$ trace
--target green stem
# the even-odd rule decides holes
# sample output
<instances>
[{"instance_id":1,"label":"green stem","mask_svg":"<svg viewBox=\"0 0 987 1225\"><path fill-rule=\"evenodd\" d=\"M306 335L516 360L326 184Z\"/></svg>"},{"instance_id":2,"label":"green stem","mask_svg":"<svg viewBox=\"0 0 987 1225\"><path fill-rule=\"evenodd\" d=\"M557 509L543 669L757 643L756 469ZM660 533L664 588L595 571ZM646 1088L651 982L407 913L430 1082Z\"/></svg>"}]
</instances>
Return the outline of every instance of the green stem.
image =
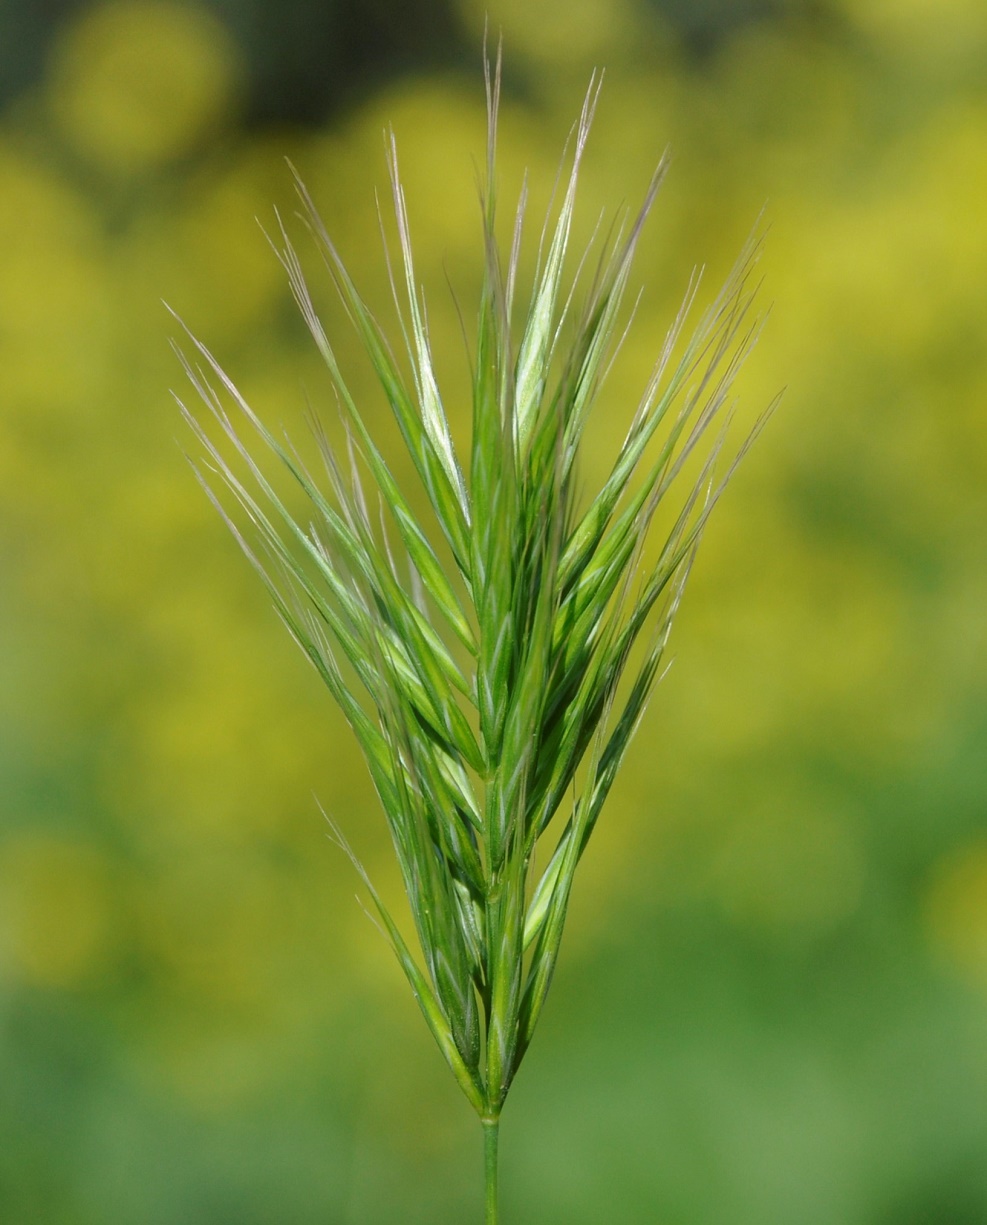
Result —
<instances>
[{"instance_id":1,"label":"green stem","mask_svg":"<svg viewBox=\"0 0 987 1225\"><path fill-rule=\"evenodd\" d=\"M498 1193L497 1182L499 1126L499 1116L491 1119L483 1119L486 1193L485 1202L486 1206L485 1225L498 1225Z\"/></svg>"}]
</instances>

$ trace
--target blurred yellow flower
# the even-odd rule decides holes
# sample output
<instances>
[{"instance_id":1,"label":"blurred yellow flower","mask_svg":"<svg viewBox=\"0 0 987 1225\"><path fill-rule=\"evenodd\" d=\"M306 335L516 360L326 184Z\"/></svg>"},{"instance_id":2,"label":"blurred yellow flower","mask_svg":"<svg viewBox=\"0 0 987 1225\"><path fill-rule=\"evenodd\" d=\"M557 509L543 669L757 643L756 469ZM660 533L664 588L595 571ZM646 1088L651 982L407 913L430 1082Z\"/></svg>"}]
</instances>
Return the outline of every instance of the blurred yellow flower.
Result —
<instances>
[{"instance_id":1,"label":"blurred yellow flower","mask_svg":"<svg viewBox=\"0 0 987 1225\"><path fill-rule=\"evenodd\" d=\"M96 220L85 199L43 166L7 143L0 140L0 334L4 341L4 358L0 365L0 400L7 405L4 426L17 414L9 407L24 402L64 406L104 381L101 339L109 323L105 286L105 251L99 239Z\"/></svg>"},{"instance_id":2,"label":"blurred yellow flower","mask_svg":"<svg viewBox=\"0 0 987 1225\"><path fill-rule=\"evenodd\" d=\"M188 153L232 109L240 68L235 47L222 26L204 11L188 5L149 0L115 0L87 12L64 32L56 47L50 67L49 95L53 113L63 133L82 155L110 173L131 174L153 168Z\"/></svg>"},{"instance_id":3,"label":"blurred yellow flower","mask_svg":"<svg viewBox=\"0 0 987 1225\"><path fill-rule=\"evenodd\" d=\"M498 0L494 3L484 3L480 0L461 0L464 14L478 30L487 20L495 37L502 32L508 51L517 50L536 60L549 62L557 69L582 65L630 44L637 21L633 6L624 0Z\"/></svg>"}]
</instances>

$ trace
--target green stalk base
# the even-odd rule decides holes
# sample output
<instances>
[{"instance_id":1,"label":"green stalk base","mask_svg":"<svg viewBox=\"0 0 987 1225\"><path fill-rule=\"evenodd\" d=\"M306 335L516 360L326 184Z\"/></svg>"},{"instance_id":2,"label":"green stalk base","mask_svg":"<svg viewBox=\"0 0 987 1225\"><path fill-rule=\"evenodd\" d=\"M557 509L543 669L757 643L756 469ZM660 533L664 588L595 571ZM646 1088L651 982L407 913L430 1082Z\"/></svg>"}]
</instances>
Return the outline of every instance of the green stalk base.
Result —
<instances>
[{"instance_id":1,"label":"green stalk base","mask_svg":"<svg viewBox=\"0 0 987 1225\"><path fill-rule=\"evenodd\" d=\"M485 1225L498 1225L498 1187L497 1183L498 1165L499 1117L481 1120L484 1134L485 1184L486 1191L485 1198L486 1211L485 1218Z\"/></svg>"}]
</instances>

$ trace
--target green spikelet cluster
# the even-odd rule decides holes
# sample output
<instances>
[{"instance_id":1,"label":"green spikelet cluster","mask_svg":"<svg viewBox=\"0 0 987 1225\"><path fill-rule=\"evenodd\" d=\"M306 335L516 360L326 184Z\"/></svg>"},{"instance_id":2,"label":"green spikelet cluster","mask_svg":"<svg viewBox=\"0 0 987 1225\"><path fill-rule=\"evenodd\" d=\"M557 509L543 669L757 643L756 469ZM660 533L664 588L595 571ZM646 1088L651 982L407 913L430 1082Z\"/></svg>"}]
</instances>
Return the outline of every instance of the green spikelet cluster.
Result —
<instances>
[{"instance_id":1,"label":"green spikelet cluster","mask_svg":"<svg viewBox=\"0 0 987 1225\"><path fill-rule=\"evenodd\" d=\"M304 216L393 412L431 510L425 523L396 481L352 396L315 308L295 250L282 228L275 245L301 312L330 373L350 436L349 457L342 463L317 425L322 472L316 478L293 448L271 433L201 343L185 369L220 430L185 412L234 509L200 478L267 586L282 619L343 710L363 750L392 835L421 950L414 954L367 874L356 865L426 1021L463 1091L488 1129L488 1220L495 1220L496 1122L544 1007L559 952L574 875L655 683L672 621L702 529L728 475L713 476L724 433L710 429L728 403L731 383L757 332L750 314L755 243L689 337L683 333L695 286L668 335L606 481L591 497L577 497L577 468L584 425L614 355L635 248L665 171L660 164L633 225L608 239L592 276L564 279L579 170L599 91L593 81L573 137L570 168L545 231L538 273L522 311L518 269L525 204L523 191L506 260L495 239L494 172L500 65L488 75L488 175L482 205L485 272L473 355L472 442L468 456L454 447L433 362L393 140L388 154L401 256L393 283L408 357L399 362L348 273L305 188L297 183ZM244 437L275 453L310 503L311 526L292 516ZM644 539L673 487L680 491L654 562L642 564ZM368 483L383 507L383 522L368 510ZM693 454L687 485L676 479ZM578 307L574 285L587 279Z\"/></svg>"}]
</instances>

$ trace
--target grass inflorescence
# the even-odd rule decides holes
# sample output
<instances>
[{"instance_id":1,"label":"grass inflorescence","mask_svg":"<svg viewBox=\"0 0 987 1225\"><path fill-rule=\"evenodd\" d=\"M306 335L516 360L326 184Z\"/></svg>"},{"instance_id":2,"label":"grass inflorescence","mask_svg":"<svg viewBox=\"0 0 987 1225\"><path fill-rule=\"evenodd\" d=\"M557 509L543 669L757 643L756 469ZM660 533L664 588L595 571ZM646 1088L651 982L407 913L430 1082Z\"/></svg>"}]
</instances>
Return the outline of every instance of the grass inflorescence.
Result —
<instances>
[{"instance_id":1,"label":"grass inflorescence","mask_svg":"<svg viewBox=\"0 0 987 1225\"><path fill-rule=\"evenodd\" d=\"M400 253L390 276L407 354L400 361L352 280L303 184L296 182L304 219L392 409L430 510L417 514L365 422L317 313L296 251L281 224L274 243L299 307L332 379L350 441L342 458L316 422L320 476L260 419L202 343L185 369L218 429L184 409L205 453L199 477L268 588L281 618L340 706L363 749L393 840L421 950L416 956L364 868L350 853L435 1040L485 1129L488 1223L496 1220L498 1126L502 1107L537 1026L556 966L575 873L659 674L669 631L704 525L749 436L717 476L732 382L758 331L750 311L758 243L749 244L723 290L687 336L695 284L666 338L608 477L590 497L580 496L576 477L585 422L621 340L628 284L638 239L665 173L662 161L627 232L612 232L592 270L584 257L572 278L565 271L579 172L599 90L593 81L572 139L571 162L543 235L538 270L522 310L518 271L525 211L523 190L506 259L495 236L499 65L487 73L488 153L481 212L485 270L472 357L472 440L468 455L454 445L433 361L393 139L387 148ZM311 524L292 513L253 451L256 445L278 457L307 500ZM661 538L645 563L644 545L661 507Z\"/></svg>"}]
</instances>

